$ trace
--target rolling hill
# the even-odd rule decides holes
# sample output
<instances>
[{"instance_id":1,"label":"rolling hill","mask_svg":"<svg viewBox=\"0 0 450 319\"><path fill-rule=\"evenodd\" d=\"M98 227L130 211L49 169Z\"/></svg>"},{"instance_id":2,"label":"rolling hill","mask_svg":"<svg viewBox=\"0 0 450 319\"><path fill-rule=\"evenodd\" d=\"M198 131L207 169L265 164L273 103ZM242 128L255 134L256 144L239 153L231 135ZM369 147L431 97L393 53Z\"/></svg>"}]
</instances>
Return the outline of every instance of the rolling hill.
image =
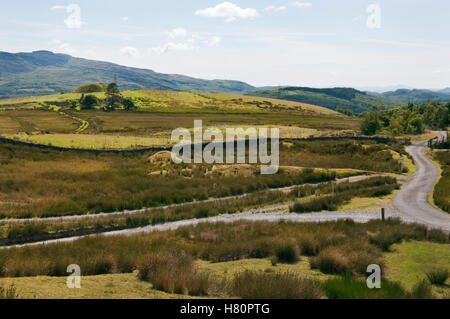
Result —
<instances>
[{"instance_id":1,"label":"rolling hill","mask_svg":"<svg viewBox=\"0 0 450 319\"><path fill-rule=\"evenodd\" d=\"M213 93L244 92L255 88L243 82L222 80L203 80L181 75L173 75L158 73L151 70L128 67L106 62L95 61L74 57L64 54L56 54L49 51L36 51L31 53L14 53L0 52L0 98L36 95L45 95L72 91L82 84L98 82L108 83L113 81L116 75L121 88L125 90L136 89L151 89L181 91L195 91Z\"/></svg>"},{"instance_id":2,"label":"rolling hill","mask_svg":"<svg viewBox=\"0 0 450 319\"><path fill-rule=\"evenodd\" d=\"M335 110L339 108L349 109L357 113L360 113L368 110L374 105L384 105L388 107L398 107L403 105L401 103L379 96L370 95L364 92L351 88L335 88L321 89L302 87L284 87L282 88L266 88L246 93L249 95L274 98L318 105Z\"/></svg>"},{"instance_id":3,"label":"rolling hill","mask_svg":"<svg viewBox=\"0 0 450 319\"><path fill-rule=\"evenodd\" d=\"M436 101L445 102L450 101L450 89L448 89L437 92L429 90L411 89L413 90L403 89L399 89L399 90L387 92L380 94L373 93L373 95L393 100L404 103L410 103L418 104L426 102L431 100Z\"/></svg>"}]
</instances>

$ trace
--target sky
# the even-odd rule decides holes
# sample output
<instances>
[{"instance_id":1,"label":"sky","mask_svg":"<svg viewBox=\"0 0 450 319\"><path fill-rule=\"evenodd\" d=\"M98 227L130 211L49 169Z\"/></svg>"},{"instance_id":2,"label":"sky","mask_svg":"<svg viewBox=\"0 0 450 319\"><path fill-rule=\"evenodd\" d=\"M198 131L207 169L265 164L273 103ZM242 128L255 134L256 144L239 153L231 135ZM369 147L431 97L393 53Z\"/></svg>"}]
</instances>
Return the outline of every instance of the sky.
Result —
<instances>
[{"instance_id":1,"label":"sky","mask_svg":"<svg viewBox=\"0 0 450 319\"><path fill-rule=\"evenodd\" d=\"M396 86L436 89L450 87L450 0L303 0L297 1L275 0L192 0L188 1L172 0L157 1L153 0L37 0L2 1L0 13L0 51L23 52L46 50L85 58L112 62L128 66L145 68L164 73L181 74L208 79L228 79L244 81L255 86L270 86L287 85L321 87L341 86L364 88Z\"/></svg>"}]
</instances>

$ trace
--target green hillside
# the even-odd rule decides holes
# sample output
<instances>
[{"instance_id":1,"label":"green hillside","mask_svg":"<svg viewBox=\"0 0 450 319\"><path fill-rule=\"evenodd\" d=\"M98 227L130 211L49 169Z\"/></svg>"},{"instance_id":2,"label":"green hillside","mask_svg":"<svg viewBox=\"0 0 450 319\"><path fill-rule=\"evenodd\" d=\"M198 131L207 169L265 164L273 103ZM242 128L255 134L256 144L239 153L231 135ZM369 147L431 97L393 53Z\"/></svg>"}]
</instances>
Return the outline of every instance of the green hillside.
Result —
<instances>
[{"instance_id":1,"label":"green hillside","mask_svg":"<svg viewBox=\"0 0 450 319\"><path fill-rule=\"evenodd\" d=\"M254 89L244 82L220 80L205 80L179 75L171 75L158 73L151 70L127 67L111 63L95 61L74 57L64 54L57 54L47 51L36 51L31 53L19 53L15 54L0 52L0 98L36 95L46 95L64 92L71 92L81 85L87 83L111 83L117 75L121 88L126 90L137 89L150 89L180 91L196 91L214 93L242 92Z\"/></svg>"},{"instance_id":2,"label":"green hillside","mask_svg":"<svg viewBox=\"0 0 450 319\"><path fill-rule=\"evenodd\" d=\"M374 105L384 105L390 108L402 106L402 103L380 97L370 95L352 88L337 88L321 89L302 87L285 87L283 88L268 88L264 90L259 90L247 93L248 95L275 98L323 106L335 110L339 108L352 110L353 112L360 113L368 110Z\"/></svg>"},{"instance_id":3,"label":"green hillside","mask_svg":"<svg viewBox=\"0 0 450 319\"><path fill-rule=\"evenodd\" d=\"M415 89L411 90L405 89L399 89L399 90L378 94L376 95L382 97L404 103L408 103L410 102L416 104L424 103L430 101L434 101L445 102L450 101L450 91L446 91L444 90L439 92L435 92L430 90L421 90Z\"/></svg>"}]
</instances>

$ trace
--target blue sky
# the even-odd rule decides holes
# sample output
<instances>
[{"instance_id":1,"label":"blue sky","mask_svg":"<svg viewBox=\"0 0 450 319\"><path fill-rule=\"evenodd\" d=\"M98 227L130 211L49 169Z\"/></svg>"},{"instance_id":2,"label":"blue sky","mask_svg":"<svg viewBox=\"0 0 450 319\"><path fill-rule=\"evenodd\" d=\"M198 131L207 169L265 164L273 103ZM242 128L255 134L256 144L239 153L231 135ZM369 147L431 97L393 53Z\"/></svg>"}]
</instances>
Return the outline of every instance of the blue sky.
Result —
<instances>
[{"instance_id":1,"label":"blue sky","mask_svg":"<svg viewBox=\"0 0 450 319\"><path fill-rule=\"evenodd\" d=\"M202 0L185 1L175 0L156 1L152 0L92 0L48 1L15 0L2 3L0 13L0 50L10 52L29 51L45 49L85 58L109 61L125 65L152 69L159 72L184 74L209 79L237 79L259 86L270 85L296 85L322 87L335 86L364 87L402 85L424 88L442 88L450 86L450 2L443 0L303 0L299 1L269 0L228 1Z\"/></svg>"}]
</instances>

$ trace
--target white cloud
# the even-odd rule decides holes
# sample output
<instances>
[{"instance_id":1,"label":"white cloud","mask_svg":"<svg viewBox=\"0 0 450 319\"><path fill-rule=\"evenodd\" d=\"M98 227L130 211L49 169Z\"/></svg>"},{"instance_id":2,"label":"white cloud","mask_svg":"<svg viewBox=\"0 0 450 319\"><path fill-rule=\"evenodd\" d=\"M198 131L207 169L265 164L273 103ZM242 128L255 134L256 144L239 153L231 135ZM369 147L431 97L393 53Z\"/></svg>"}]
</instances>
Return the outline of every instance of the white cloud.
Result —
<instances>
[{"instance_id":1,"label":"white cloud","mask_svg":"<svg viewBox=\"0 0 450 319\"><path fill-rule=\"evenodd\" d=\"M215 47L219 46L222 40L221 37L215 36L213 37L207 41L207 46L211 47Z\"/></svg>"},{"instance_id":2,"label":"white cloud","mask_svg":"<svg viewBox=\"0 0 450 319\"><path fill-rule=\"evenodd\" d=\"M392 40L375 39L363 38L359 38L355 40L357 40L362 42L378 44L382 44L400 47L411 48L422 48L427 46L427 44L419 42L411 42Z\"/></svg>"},{"instance_id":3,"label":"white cloud","mask_svg":"<svg viewBox=\"0 0 450 319\"><path fill-rule=\"evenodd\" d=\"M167 37L172 39L176 38L180 38L185 37L188 35L188 31L183 28L176 28L170 31L165 33Z\"/></svg>"},{"instance_id":4,"label":"white cloud","mask_svg":"<svg viewBox=\"0 0 450 319\"><path fill-rule=\"evenodd\" d=\"M69 43L66 43L58 39L55 39L51 41L51 43L55 48L54 50L61 53L65 53L71 55L75 55L73 54L77 53L77 50L72 47Z\"/></svg>"},{"instance_id":5,"label":"white cloud","mask_svg":"<svg viewBox=\"0 0 450 319\"><path fill-rule=\"evenodd\" d=\"M121 18L122 21L127 22L129 21L129 17L127 16L125 16Z\"/></svg>"},{"instance_id":6,"label":"white cloud","mask_svg":"<svg viewBox=\"0 0 450 319\"><path fill-rule=\"evenodd\" d=\"M167 53L171 51L181 51L185 52L197 50L199 48L192 43L186 42L182 43L170 42L166 42L164 45L157 47L149 49L149 52L152 53L163 54Z\"/></svg>"},{"instance_id":7,"label":"white cloud","mask_svg":"<svg viewBox=\"0 0 450 319\"><path fill-rule=\"evenodd\" d=\"M68 28L73 29L80 29L82 25L87 24L87 23L82 21L81 18L81 9L79 5L77 4L71 4L67 6L53 6L52 9L62 9L67 11L65 12L69 13L69 15L64 21L64 22Z\"/></svg>"},{"instance_id":8,"label":"white cloud","mask_svg":"<svg viewBox=\"0 0 450 319\"><path fill-rule=\"evenodd\" d=\"M97 52L91 49L87 49L89 50L84 51L84 54L89 58L96 58L97 56Z\"/></svg>"},{"instance_id":9,"label":"white cloud","mask_svg":"<svg viewBox=\"0 0 450 319\"><path fill-rule=\"evenodd\" d=\"M70 55L74 55L77 51L68 43L63 43L58 46L58 51L62 53L65 53Z\"/></svg>"},{"instance_id":10,"label":"white cloud","mask_svg":"<svg viewBox=\"0 0 450 319\"><path fill-rule=\"evenodd\" d=\"M220 45L222 38L217 36L213 36L208 38L197 33L190 32L183 28L177 28L165 33L167 40L162 46L155 47L148 49L148 53L156 53L160 55L170 52L175 52L176 51L180 52L199 51L203 47L216 47Z\"/></svg>"},{"instance_id":11,"label":"white cloud","mask_svg":"<svg viewBox=\"0 0 450 319\"><path fill-rule=\"evenodd\" d=\"M131 47L125 47L120 49L120 52L122 56L133 57L133 58L140 57L140 52L137 48Z\"/></svg>"},{"instance_id":12,"label":"white cloud","mask_svg":"<svg viewBox=\"0 0 450 319\"><path fill-rule=\"evenodd\" d=\"M268 6L264 9L264 11L269 12L277 12L281 11L286 10L286 6L279 6L279 7L272 5Z\"/></svg>"},{"instance_id":13,"label":"white cloud","mask_svg":"<svg viewBox=\"0 0 450 319\"><path fill-rule=\"evenodd\" d=\"M304 2L294 1L296 2L292 2L292 6L296 7L297 8L311 7L312 5L313 4L308 2Z\"/></svg>"},{"instance_id":14,"label":"white cloud","mask_svg":"<svg viewBox=\"0 0 450 319\"><path fill-rule=\"evenodd\" d=\"M219 17L226 18L226 22L232 22L240 18L244 19L245 18L251 18L256 17L259 15L256 9L252 8L248 8L244 9L230 2L224 2L220 4L219 3L216 7L212 7L204 9L197 10L194 14L212 18Z\"/></svg>"}]
</instances>

